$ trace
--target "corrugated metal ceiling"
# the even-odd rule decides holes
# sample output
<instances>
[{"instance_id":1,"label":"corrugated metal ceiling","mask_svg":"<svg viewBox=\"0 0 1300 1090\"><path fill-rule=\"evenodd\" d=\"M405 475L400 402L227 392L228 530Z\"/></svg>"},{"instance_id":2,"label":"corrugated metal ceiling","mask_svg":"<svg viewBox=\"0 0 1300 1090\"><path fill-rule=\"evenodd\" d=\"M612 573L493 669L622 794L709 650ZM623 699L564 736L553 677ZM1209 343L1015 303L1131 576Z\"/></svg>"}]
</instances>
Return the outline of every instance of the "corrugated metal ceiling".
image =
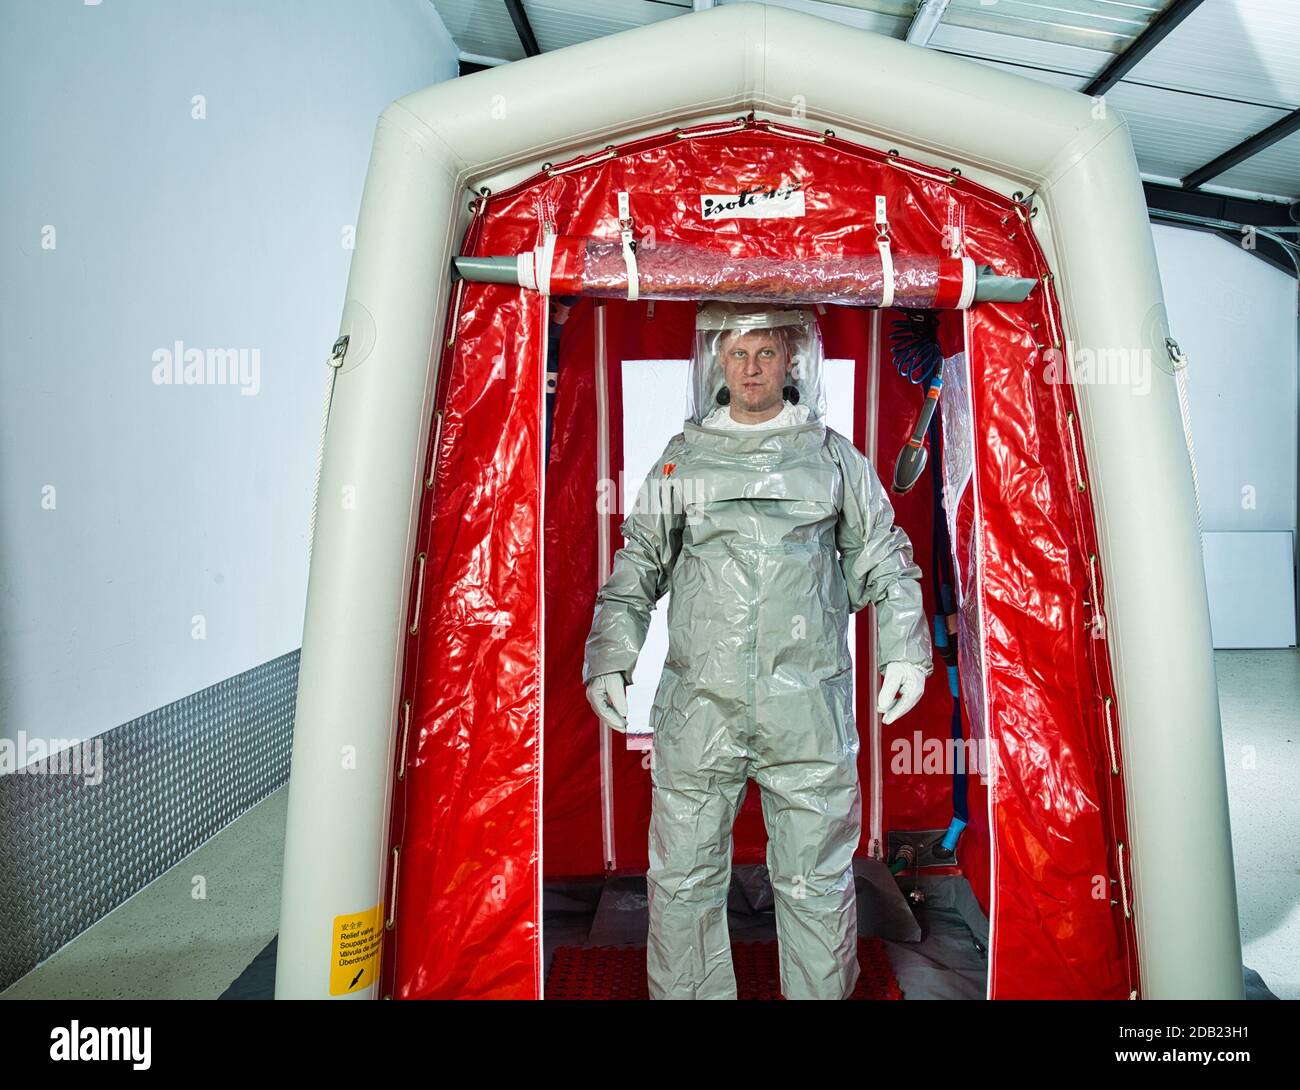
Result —
<instances>
[{"instance_id":1,"label":"corrugated metal ceiling","mask_svg":"<svg viewBox=\"0 0 1300 1090\"><path fill-rule=\"evenodd\" d=\"M1300 0L1202 0L1106 93L1107 102L1127 116L1141 169L1150 179L1175 182L1300 108ZM929 47L960 55L1060 87L1081 90L1134 44L1168 10L1189 0L950 0ZM546 51L692 11L692 0L521 0L541 50ZM505 0L431 0L461 50L473 61L514 60L525 55ZM1205 182L1201 188L1300 200L1300 136L1289 135ZM772 5L803 11L898 38L905 37L916 7L916 0L767 0Z\"/></svg>"}]
</instances>

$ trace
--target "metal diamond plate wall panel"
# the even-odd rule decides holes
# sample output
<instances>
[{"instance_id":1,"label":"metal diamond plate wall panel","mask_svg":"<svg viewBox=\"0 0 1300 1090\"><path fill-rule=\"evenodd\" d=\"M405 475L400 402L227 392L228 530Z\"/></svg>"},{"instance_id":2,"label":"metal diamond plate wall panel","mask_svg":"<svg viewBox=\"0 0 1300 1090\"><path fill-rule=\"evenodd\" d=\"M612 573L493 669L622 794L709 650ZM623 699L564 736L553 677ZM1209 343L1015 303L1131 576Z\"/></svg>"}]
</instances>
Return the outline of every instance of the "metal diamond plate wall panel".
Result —
<instances>
[{"instance_id":1,"label":"metal diamond plate wall panel","mask_svg":"<svg viewBox=\"0 0 1300 1090\"><path fill-rule=\"evenodd\" d=\"M170 868L239 815L288 781L299 652L294 651L149 713L63 753L61 771L43 771L40 763L0 778L0 919L6 920L6 941L0 945L0 988L4 988Z\"/></svg>"}]
</instances>

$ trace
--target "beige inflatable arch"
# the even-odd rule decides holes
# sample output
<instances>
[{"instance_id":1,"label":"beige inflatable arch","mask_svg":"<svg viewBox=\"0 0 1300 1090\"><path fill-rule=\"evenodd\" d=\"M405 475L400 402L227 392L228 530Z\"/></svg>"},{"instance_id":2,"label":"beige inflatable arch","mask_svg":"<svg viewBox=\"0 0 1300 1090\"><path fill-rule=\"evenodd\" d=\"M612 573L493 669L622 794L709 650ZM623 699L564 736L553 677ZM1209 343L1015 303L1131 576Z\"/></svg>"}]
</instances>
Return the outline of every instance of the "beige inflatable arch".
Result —
<instances>
[{"instance_id":1,"label":"beige inflatable arch","mask_svg":"<svg viewBox=\"0 0 1300 1090\"><path fill-rule=\"evenodd\" d=\"M647 133L747 112L904 155L966 176L1004 194L1034 191L1041 211L1032 224L1057 278L1065 328L1075 345L1145 347L1156 365L1150 396L1134 397L1123 385L1079 385L1076 393L1108 600L1109 641L1126 767L1131 873L1145 997L1235 997L1241 994L1241 963L1218 705L1195 499L1166 320L1144 200L1125 122L1105 104L964 60L774 7L739 4L654 24L432 87L394 102L380 117L368 172L341 329L351 340L336 379L323 460L298 691L277 975L279 997L327 997L334 917L384 902L385 847L404 629L424 454L450 286L449 269L480 186L497 191L553 162ZM332 501L347 485L357 498L355 511ZM355 768L344 768L343 747L355 747Z\"/></svg>"}]
</instances>

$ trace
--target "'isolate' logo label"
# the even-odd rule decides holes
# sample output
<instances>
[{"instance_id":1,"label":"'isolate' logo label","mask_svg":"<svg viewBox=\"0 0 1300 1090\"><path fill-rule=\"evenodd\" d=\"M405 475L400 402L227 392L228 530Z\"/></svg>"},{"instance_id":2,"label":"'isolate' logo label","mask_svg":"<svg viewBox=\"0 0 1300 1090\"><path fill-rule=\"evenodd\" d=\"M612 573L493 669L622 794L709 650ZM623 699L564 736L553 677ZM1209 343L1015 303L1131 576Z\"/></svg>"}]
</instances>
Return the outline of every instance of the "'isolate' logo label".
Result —
<instances>
[{"instance_id":1,"label":"'isolate' logo label","mask_svg":"<svg viewBox=\"0 0 1300 1090\"><path fill-rule=\"evenodd\" d=\"M784 181L777 185L757 185L729 194L700 194L701 215L706 220L714 220L744 218L753 219L793 217L802 217L805 213L804 191L802 181Z\"/></svg>"}]
</instances>

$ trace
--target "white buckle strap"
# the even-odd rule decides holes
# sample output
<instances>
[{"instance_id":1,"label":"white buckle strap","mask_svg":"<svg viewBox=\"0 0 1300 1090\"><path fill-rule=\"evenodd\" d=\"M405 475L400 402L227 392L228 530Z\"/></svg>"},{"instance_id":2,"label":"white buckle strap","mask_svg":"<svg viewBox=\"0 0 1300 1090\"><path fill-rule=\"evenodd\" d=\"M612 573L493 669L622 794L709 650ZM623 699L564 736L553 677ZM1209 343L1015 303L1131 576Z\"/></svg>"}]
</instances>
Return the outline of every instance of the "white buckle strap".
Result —
<instances>
[{"instance_id":1,"label":"white buckle strap","mask_svg":"<svg viewBox=\"0 0 1300 1090\"><path fill-rule=\"evenodd\" d=\"M961 257L962 265L962 291L957 304L957 309L964 310L969 309L972 305L977 284L977 271L973 259L966 257Z\"/></svg>"},{"instance_id":2,"label":"white buckle strap","mask_svg":"<svg viewBox=\"0 0 1300 1090\"><path fill-rule=\"evenodd\" d=\"M544 296L550 294L550 282L557 236L549 232L544 235L543 244L517 255L517 276L519 285L524 288L537 291Z\"/></svg>"},{"instance_id":3,"label":"white buckle strap","mask_svg":"<svg viewBox=\"0 0 1300 1090\"><path fill-rule=\"evenodd\" d=\"M882 310L893 306L895 290L895 275L890 246L890 230L887 213L886 197L878 194L875 199L875 222L877 237L877 244L881 259L883 280L882 296L879 306Z\"/></svg>"},{"instance_id":4,"label":"white buckle strap","mask_svg":"<svg viewBox=\"0 0 1300 1090\"><path fill-rule=\"evenodd\" d=\"M557 236L553 233L547 233L544 238L543 244L538 255L537 270L537 291L544 296L549 296L554 253Z\"/></svg>"},{"instance_id":5,"label":"white buckle strap","mask_svg":"<svg viewBox=\"0 0 1300 1090\"><path fill-rule=\"evenodd\" d=\"M633 233L633 223L630 212L629 194L622 190L618 195L618 214L623 256L627 272L628 287L627 292L627 301L636 301L639 296L639 279L635 253L636 246Z\"/></svg>"},{"instance_id":6,"label":"white buckle strap","mask_svg":"<svg viewBox=\"0 0 1300 1090\"><path fill-rule=\"evenodd\" d=\"M526 289L535 290L537 286L535 273L536 265L536 248L517 254L517 276L519 285Z\"/></svg>"}]
</instances>

